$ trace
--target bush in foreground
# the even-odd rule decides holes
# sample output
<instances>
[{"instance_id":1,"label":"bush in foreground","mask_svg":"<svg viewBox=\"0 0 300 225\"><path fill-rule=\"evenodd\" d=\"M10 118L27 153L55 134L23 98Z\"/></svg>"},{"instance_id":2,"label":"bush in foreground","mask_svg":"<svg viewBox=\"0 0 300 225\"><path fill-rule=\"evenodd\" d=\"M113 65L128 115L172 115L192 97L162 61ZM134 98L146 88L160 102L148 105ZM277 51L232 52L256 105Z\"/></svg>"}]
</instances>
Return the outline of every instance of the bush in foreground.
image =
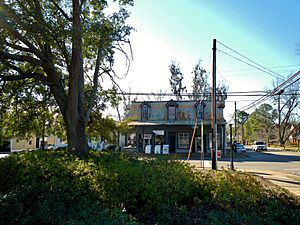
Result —
<instances>
[{"instance_id":1,"label":"bush in foreground","mask_svg":"<svg viewBox=\"0 0 300 225\"><path fill-rule=\"evenodd\" d=\"M79 158L61 150L37 151L12 154L8 157L0 159L0 224L86 224L90 225L101 224L288 224L300 224L300 204L299 199L282 190L264 188L260 182L253 176L237 172L219 171L195 171L187 164L166 158L162 159L138 158L121 153L105 152L90 152L86 158Z\"/></svg>"}]
</instances>

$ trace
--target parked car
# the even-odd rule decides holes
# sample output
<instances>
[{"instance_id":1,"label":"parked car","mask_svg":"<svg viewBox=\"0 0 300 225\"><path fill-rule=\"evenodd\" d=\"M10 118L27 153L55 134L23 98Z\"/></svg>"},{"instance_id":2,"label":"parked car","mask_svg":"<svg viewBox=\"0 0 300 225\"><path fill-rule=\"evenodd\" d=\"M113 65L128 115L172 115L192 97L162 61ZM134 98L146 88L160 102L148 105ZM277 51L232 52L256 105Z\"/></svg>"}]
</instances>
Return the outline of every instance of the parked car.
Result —
<instances>
[{"instance_id":1,"label":"parked car","mask_svg":"<svg viewBox=\"0 0 300 225\"><path fill-rule=\"evenodd\" d=\"M238 153L246 152L246 149L243 144L239 143L236 143L235 146L235 152Z\"/></svg>"},{"instance_id":2,"label":"parked car","mask_svg":"<svg viewBox=\"0 0 300 225\"><path fill-rule=\"evenodd\" d=\"M255 151L267 151L267 147L265 143L261 141L254 141L253 145L252 146L252 150Z\"/></svg>"},{"instance_id":3,"label":"parked car","mask_svg":"<svg viewBox=\"0 0 300 225\"><path fill-rule=\"evenodd\" d=\"M49 144L45 146L45 149L57 149L57 146L54 144Z\"/></svg>"},{"instance_id":4,"label":"parked car","mask_svg":"<svg viewBox=\"0 0 300 225\"><path fill-rule=\"evenodd\" d=\"M107 144L105 149L111 151L120 151L121 150L120 146L119 146L115 144Z\"/></svg>"}]
</instances>

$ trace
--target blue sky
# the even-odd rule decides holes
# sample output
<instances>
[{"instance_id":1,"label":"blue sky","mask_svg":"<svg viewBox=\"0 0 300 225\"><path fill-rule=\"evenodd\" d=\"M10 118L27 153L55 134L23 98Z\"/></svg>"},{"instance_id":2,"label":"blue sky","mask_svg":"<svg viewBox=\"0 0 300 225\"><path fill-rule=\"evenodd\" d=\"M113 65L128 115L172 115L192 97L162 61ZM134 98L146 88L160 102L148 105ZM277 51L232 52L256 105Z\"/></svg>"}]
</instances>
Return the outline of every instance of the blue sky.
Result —
<instances>
[{"instance_id":1,"label":"blue sky","mask_svg":"<svg viewBox=\"0 0 300 225\"><path fill-rule=\"evenodd\" d=\"M191 91L192 67L201 59L202 65L207 71L211 70L212 41L214 38L258 63L284 76L291 74L298 70L300 66L290 66L294 65L300 65L300 55L296 54L297 45L300 41L300 30L298 14L300 7L300 1L294 0L176 0L136 0L134 7L130 7L131 15L129 22L136 30L131 36L131 40L134 58L128 76L120 84L126 91L130 88L132 92L157 92L161 90L165 92L170 92L169 78L170 74L168 67L174 58L179 63L185 77L184 82L190 92ZM236 60L220 52L217 52L217 78L219 82L224 81L229 87L229 91L256 91L270 89L275 78ZM225 113L229 115L233 112L233 99L229 98ZM241 96L238 100L237 106L242 106L250 103L242 100L252 100ZM221 45L217 44L218 49L231 54L233 53Z\"/></svg>"}]
</instances>

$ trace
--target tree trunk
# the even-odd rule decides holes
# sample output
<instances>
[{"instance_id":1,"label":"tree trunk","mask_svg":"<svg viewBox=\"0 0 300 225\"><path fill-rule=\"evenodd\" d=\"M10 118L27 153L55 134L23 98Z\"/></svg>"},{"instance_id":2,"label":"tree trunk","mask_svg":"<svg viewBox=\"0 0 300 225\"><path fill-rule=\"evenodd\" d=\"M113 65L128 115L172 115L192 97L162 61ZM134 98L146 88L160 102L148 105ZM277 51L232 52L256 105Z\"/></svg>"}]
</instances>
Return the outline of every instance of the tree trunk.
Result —
<instances>
[{"instance_id":1,"label":"tree trunk","mask_svg":"<svg viewBox=\"0 0 300 225\"><path fill-rule=\"evenodd\" d=\"M70 70L69 87L67 101L67 105L65 117L66 127L67 130L68 146L69 151L73 152L79 155L82 155L86 153L87 149L85 137L85 131L86 123L84 117L84 106L83 102L84 94L84 78L82 52L82 33L81 20L80 16L81 12L79 0L73 0L73 35L72 54Z\"/></svg>"},{"instance_id":2,"label":"tree trunk","mask_svg":"<svg viewBox=\"0 0 300 225\"><path fill-rule=\"evenodd\" d=\"M87 151L88 150L86 141L85 130L85 125L83 120L78 117L77 118L79 119L73 119L68 116L67 117L67 124L66 128L67 132L68 146L69 151L78 155L84 155Z\"/></svg>"}]
</instances>

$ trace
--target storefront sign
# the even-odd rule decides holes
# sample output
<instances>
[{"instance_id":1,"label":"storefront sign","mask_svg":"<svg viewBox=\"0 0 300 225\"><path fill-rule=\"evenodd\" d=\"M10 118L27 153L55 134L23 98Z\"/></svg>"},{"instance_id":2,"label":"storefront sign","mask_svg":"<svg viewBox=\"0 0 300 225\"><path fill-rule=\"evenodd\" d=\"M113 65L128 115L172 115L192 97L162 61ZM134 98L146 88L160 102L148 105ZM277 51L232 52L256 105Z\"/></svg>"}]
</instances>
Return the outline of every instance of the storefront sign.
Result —
<instances>
[{"instance_id":1,"label":"storefront sign","mask_svg":"<svg viewBox=\"0 0 300 225\"><path fill-rule=\"evenodd\" d=\"M144 134L143 137L145 139L152 139L152 134Z\"/></svg>"},{"instance_id":2,"label":"storefront sign","mask_svg":"<svg viewBox=\"0 0 300 225\"><path fill-rule=\"evenodd\" d=\"M154 133L157 135L164 135L164 130L153 130L153 134Z\"/></svg>"}]
</instances>

